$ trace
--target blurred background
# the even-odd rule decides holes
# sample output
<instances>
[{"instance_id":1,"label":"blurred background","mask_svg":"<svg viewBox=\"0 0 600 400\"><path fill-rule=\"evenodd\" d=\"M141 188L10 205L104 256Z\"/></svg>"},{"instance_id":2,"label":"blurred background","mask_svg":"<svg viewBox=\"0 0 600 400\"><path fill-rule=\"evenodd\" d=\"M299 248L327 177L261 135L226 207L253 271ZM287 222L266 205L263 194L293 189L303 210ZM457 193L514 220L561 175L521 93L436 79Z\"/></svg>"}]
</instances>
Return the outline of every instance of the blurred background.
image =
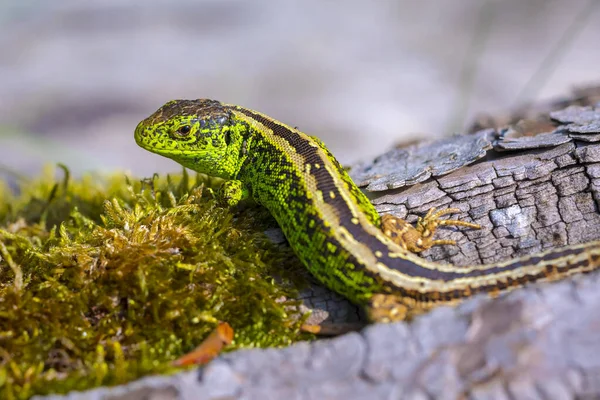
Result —
<instances>
[{"instance_id":1,"label":"blurred background","mask_svg":"<svg viewBox=\"0 0 600 400\"><path fill-rule=\"evenodd\" d=\"M525 104L568 94L573 87L600 83L600 0L470 0L442 1L356 0L335 1L313 0L148 0L137 2L122 0L3 0L0 4L0 168L27 175L36 174L48 162L63 162L76 172L88 170L128 170L140 176L159 171L180 171L179 165L138 148L132 138L135 125L169 99L207 97L256 109L323 139L344 164L370 159L400 141L438 137L465 130L478 114L506 112Z\"/></svg>"}]
</instances>

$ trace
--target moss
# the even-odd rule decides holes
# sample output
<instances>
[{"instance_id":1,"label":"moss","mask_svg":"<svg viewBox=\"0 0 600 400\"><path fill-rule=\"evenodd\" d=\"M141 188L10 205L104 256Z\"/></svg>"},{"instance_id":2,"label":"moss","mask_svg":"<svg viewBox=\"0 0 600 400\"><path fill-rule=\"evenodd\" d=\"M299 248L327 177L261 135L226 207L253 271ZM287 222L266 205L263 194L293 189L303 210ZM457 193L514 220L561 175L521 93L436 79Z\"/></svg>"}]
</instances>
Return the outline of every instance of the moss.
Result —
<instances>
[{"instance_id":1,"label":"moss","mask_svg":"<svg viewBox=\"0 0 600 400\"><path fill-rule=\"evenodd\" d=\"M77 180L70 179L66 167L61 172L49 167L37 180L21 184L15 195L0 181L0 193L0 398L27 398L34 394L59 393L102 385L120 384L147 374L172 372L171 361L197 346L220 321L227 321L235 330L234 343L227 348L281 346L300 339L299 328L302 318L295 307L297 295L296 286L302 282L299 265L288 249L275 246L261 232L274 223L262 208L250 207L238 213L218 205L207 187L215 184L199 174L192 177L184 172L178 176L157 177L142 181L130 179L122 174L106 177L89 175Z\"/></svg>"}]
</instances>

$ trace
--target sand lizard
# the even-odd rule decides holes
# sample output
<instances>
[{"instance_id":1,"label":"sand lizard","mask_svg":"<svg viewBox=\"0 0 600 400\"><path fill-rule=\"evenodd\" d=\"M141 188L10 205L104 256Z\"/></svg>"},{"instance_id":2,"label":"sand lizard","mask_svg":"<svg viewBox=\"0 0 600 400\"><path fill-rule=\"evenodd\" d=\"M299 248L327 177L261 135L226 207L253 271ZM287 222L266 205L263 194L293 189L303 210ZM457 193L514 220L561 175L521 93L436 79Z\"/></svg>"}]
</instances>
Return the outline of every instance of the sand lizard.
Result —
<instances>
[{"instance_id":1,"label":"sand lizard","mask_svg":"<svg viewBox=\"0 0 600 400\"><path fill-rule=\"evenodd\" d=\"M294 251L309 271L322 283L355 303L365 306L372 320L386 322L405 319L440 305L455 304L482 291L493 296L534 281L552 281L577 273L592 271L600 265L600 241L567 246L488 265L458 266L427 261L415 253L435 245L454 243L446 240L434 240L433 235L438 225L457 225L478 228L475 224L454 220L440 220L440 216L459 210L431 211L414 226L392 215L380 216L366 196L352 181L348 174L320 140L256 111L207 99L170 101L138 125L135 131L136 142L146 150L171 158L189 169L226 179L219 193L230 206L250 197L268 209L277 221Z\"/></svg>"}]
</instances>

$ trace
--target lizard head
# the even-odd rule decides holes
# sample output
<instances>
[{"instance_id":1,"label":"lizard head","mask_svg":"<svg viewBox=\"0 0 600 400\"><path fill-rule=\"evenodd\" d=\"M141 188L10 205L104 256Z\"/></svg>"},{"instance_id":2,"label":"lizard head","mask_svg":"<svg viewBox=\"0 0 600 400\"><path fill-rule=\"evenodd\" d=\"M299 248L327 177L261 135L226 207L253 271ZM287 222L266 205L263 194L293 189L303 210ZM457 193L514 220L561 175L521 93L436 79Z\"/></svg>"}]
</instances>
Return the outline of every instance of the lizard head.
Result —
<instances>
[{"instance_id":1,"label":"lizard head","mask_svg":"<svg viewBox=\"0 0 600 400\"><path fill-rule=\"evenodd\" d=\"M195 100L173 100L168 102L150 116L139 123L135 131L135 139L137 144L143 148L150 151L172 159L192 170L227 179L232 179L238 170L239 147L241 143L241 132L242 126L233 122L231 111L225 106L217 101L205 99Z\"/></svg>"}]
</instances>

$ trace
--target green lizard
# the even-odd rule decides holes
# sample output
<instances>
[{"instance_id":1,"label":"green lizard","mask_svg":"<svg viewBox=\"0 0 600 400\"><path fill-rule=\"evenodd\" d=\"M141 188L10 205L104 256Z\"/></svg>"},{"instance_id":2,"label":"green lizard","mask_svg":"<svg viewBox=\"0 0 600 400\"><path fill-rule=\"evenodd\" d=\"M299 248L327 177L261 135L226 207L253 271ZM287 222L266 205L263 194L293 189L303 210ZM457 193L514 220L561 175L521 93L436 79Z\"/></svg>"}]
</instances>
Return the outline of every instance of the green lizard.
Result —
<instances>
[{"instance_id":1,"label":"green lizard","mask_svg":"<svg viewBox=\"0 0 600 400\"><path fill-rule=\"evenodd\" d=\"M439 220L440 216L459 210L431 211L413 227L404 220L388 215L380 217L373 206L326 147L320 140L253 110L208 99L170 101L137 126L134 136L138 145L152 152L168 157L193 170L226 179L220 191L222 198L231 206L250 196L270 211L280 226L294 251L309 271L323 284L358 304L365 306L371 320L388 322L408 318L439 305L454 304L477 293L484 292L494 295L538 280L553 281L576 273L594 271L600 264L600 241L568 246L499 263L463 267L426 261L415 253L435 245L454 242L432 239L438 225L459 225L478 228L475 224L453 220Z\"/></svg>"}]
</instances>

